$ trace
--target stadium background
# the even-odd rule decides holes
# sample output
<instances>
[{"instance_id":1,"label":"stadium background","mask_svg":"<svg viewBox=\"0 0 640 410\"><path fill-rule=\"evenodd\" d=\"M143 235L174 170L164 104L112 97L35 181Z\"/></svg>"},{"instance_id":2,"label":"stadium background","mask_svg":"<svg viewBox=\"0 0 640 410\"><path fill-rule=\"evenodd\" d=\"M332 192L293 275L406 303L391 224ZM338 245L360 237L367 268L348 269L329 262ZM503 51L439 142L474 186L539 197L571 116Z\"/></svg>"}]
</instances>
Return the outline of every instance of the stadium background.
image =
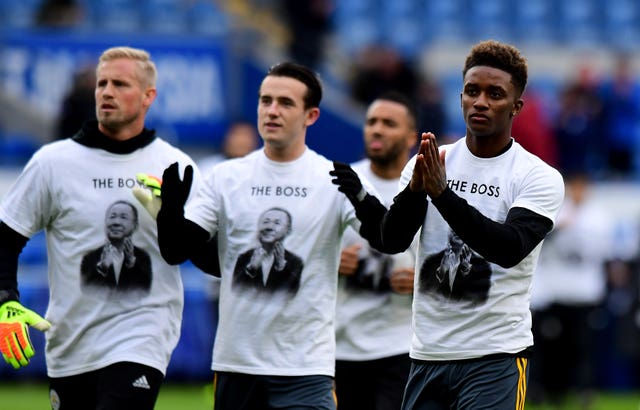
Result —
<instances>
[{"instance_id":1,"label":"stadium background","mask_svg":"<svg viewBox=\"0 0 640 410\"><path fill-rule=\"evenodd\" d=\"M149 112L148 125L165 138L190 152L196 159L216 151L228 123L239 118L255 120L256 91L263 74L270 65L288 58L287 46L291 40L290 28L283 18L282 4L276 0L75 0L80 12L72 22L61 25L36 24L36 17L45 0L1 0L0 5L0 157L0 194L4 193L30 155L44 143L53 140L53 128L64 97L72 83L74 73L86 66L93 66L100 52L107 47L124 44L149 49L159 69L158 98ZM443 130L448 136L464 136L464 125L459 110L461 66L471 43L492 37L518 45L529 61L531 90L541 96L545 116L551 118L557 113L560 88L577 76L581 67L588 66L592 75L603 79L612 75L616 54L623 51L630 57L639 82L640 3L634 0L529 0L523 3L509 0L333 0L329 28L322 43L322 57L317 66L327 89L319 122L309 130L308 145L330 158L351 162L362 156L361 129L363 110L349 95L349 82L355 56L371 43L394 49L418 71L432 79L440 89L446 120ZM168 378L173 381L207 381L210 376L210 353L214 335L211 302L205 293L206 279L189 264L184 266L186 300L182 338L169 367ZM633 170L623 177L598 176L595 197L617 217L620 256L631 261L638 258L640 202L640 141L636 141ZM23 304L43 313L48 299L44 235L34 236L21 256L19 279ZM593 341L603 345L599 371L599 388L611 391L635 391L639 389L637 368L640 346L625 356L612 349L612 343ZM17 372L7 366L0 366L0 381L30 381L44 378L43 337L37 332L31 333L39 353L28 367ZM640 117L629 132L640 134ZM639 305L635 288L634 306Z\"/></svg>"}]
</instances>

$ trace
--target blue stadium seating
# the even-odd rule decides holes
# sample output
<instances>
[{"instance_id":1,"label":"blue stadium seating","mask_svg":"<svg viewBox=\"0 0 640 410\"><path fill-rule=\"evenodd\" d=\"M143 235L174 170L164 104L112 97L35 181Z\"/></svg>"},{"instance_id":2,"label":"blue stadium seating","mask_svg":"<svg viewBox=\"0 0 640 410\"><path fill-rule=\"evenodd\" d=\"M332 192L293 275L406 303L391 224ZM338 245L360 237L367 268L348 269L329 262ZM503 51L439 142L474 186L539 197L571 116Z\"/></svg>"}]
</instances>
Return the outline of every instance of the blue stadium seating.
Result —
<instances>
[{"instance_id":1,"label":"blue stadium seating","mask_svg":"<svg viewBox=\"0 0 640 410\"><path fill-rule=\"evenodd\" d=\"M504 0L485 0L481 2L471 0L468 4L468 23L467 23L469 39L474 42L486 39L493 39L507 41L510 39L509 23L512 17L511 12L512 10L511 3Z\"/></svg>"},{"instance_id":2,"label":"blue stadium seating","mask_svg":"<svg viewBox=\"0 0 640 410\"><path fill-rule=\"evenodd\" d=\"M213 1L205 0L198 0L188 9L188 24L191 30L195 33L213 35L222 35L227 32L231 27L231 22L229 17L222 11L218 7Z\"/></svg>"},{"instance_id":3,"label":"blue stadium seating","mask_svg":"<svg viewBox=\"0 0 640 410\"><path fill-rule=\"evenodd\" d=\"M415 17L422 20L423 28L423 35L425 39L425 45L435 42L462 41L466 40L466 4L465 0L444 0L442 1L429 1L425 2L424 15Z\"/></svg>"},{"instance_id":4,"label":"blue stadium seating","mask_svg":"<svg viewBox=\"0 0 640 410\"><path fill-rule=\"evenodd\" d=\"M181 0L139 0L140 13L142 26L145 30L160 33L184 33L189 31L186 8Z\"/></svg>"},{"instance_id":5,"label":"blue stadium seating","mask_svg":"<svg viewBox=\"0 0 640 410\"><path fill-rule=\"evenodd\" d=\"M19 28L31 27L35 23L35 19L41 0L2 0L0 3L0 22L2 27Z\"/></svg>"},{"instance_id":6,"label":"blue stadium seating","mask_svg":"<svg viewBox=\"0 0 640 410\"><path fill-rule=\"evenodd\" d=\"M518 3L518 6L513 8L513 15L511 25L511 30L513 38L522 44L551 45L557 41L557 28L555 22L554 4L549 0L529 0L527 1Z\"/></svg>"},{"instance_id":7,"label":"blue stadium seating","mask_svg":"<svg viewBox=\"0 0 640 410\"><path fill-rule=\"evenodd\" d=\"M87 3L86 13L96 29L117 32L138 32L142 30L141 19L142 21L140 3L127 0L92 0Z\"/></svg>"}]
</instances>

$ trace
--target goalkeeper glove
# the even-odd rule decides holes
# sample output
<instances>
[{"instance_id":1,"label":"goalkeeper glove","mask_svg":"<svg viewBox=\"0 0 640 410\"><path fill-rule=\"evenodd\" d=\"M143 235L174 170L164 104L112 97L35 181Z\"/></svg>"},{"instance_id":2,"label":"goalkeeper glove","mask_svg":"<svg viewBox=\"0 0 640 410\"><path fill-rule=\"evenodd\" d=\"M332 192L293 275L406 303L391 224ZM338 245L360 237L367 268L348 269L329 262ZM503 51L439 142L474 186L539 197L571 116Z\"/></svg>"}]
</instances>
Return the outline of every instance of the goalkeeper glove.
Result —
<instances>
[{"instance_id":1,"label":"goalkeeper glove","mask_svg":"<svg viewBox=\"0 0 640 410\"><path fill-rule=\"evenodd\" d=\"M25 308L18 301L8 301L0 306L0 350L6 362L10 364L16 369L27 365L30 359L35 353L29 337L28 325L33 327L41 331L45 331L50 328L51 324L35 312Z\"/></svg>"},{"instance_id":2,"label":"goalkeeper glove","mask_svg":"<svg viewBox=\"0 0 640 410\"><path fill-rule=\"evenodd\" d=\"M161 207L162 202L161 199L161 192L162 180L150 175L142 173L137 173L136 178L139 184L132 189L134 195L137 199L155 220Z\"/></svg>"}]
</instances>

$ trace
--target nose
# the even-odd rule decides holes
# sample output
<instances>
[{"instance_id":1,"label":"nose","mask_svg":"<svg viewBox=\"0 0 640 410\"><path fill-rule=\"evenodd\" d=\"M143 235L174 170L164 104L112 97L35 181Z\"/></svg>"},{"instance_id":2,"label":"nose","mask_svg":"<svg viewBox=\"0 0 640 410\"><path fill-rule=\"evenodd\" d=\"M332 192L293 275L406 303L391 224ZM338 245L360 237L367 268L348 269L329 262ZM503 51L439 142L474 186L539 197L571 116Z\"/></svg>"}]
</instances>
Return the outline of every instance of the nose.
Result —
<instances>
[{"instance_id":1,"label":"nose","mask_svg":"<svg viewBox=\"0 0 640 410\"><path fill-rule=\"evenodd\" d=\"M270 116L277 116L279 111L277 102L274 101L267 106L267 114Z\"/></svg>"},{"instance_id":2,"label":"nose","mask_svg":"<svg viewBox=\"0 0 640 410\"><path fill-rule=\"evenodd\" d=\"M378 135L381 133L383 127L381 122L377 121L376 121L370 124L370 130L371 130L373 134Z\"/></svg>"},{"instance_id":3,"label":"nose","mask_svg":"<svg viewBox=\"0 0 640 410\"><path fill-rule=\"evenodd\" d=\"M107 83L102 86L103 87L98 87L97 90L104 96L112 96L113 94L113 90L114 88L111 82L107 82Z\"/></svg>"},{"instance_id":4,"label":"nose","mask_svg":"<svg viewBox=\"0 0 640 410\"><path fill-rule=\"evenodd\" d=\"M487 108L488 106L488 100L487 95L483 92L484 93L479 93L479 94L473 103L474 108L478 109L479 108Z\"/></svg>"}]
</instances>

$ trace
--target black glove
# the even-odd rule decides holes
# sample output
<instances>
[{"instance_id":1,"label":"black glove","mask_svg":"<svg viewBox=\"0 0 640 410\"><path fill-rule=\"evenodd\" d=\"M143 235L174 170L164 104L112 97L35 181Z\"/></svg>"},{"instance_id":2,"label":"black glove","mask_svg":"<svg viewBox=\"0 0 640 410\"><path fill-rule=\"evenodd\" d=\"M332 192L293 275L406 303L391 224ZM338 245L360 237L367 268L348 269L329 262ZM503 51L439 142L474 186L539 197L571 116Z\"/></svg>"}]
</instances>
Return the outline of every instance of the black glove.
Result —
<instances>
[{"instance_id":1,"label":"black glove","mask_svg":"<svg viewBox=\"0 0 640 410\"><path fill-rule=\"evenodd\" d=\"M357 217L361 222L360 235L367 240L372 247L382 252L385 252L382 242L381 231L382 220L387 210L385 206L374 196L367 193L355 171L347 164L335 161L333 161L334 170L329 172L331 176L336 177L331 181L338 186L338 190L345 194L354 207Z\"/></svg>"},{"instance_id":2,"label":"black glove","mask_svg":"<svg viewBox=\"0 0 640 410\"><path fill-rule=\"evenodd\" d=\"M334 170L330 171L329 174L336 178L332 179L332 183L338 185L338 190L346 195L350 202L355 206L363 200L367 194L356 172L347 164L336 161L333 161Z\"/></svg>"},{"instance_id":3,"label":"black glove","mask_svg":"<svg viewBox=\"0 0 640 410\"><path fill-rule=\"evenodd\" d=\"M193 177L193 169L190 164L185 168L184 179L180 179L178 163L177 162L170 165L163 173L161 189L161 206L156 219L158 231L158 241L161 254L167 263L174 265L184 262L189 256L191 249L187 232L187 222L184 217L184 206L188 197L192 183Z\"/></svg>"},{"instance_id":4,"label":"black glove","mask_svg":"<svg viewBox=\"0 0 640 410\"><path fill-rule=\"evenodd\" d=\"M163 171L161 190L162 208L169 211L184 213L179 211L183 209L189 194L193 179L193 169L191 165L187 165L184 172L184 176L183 180L180 180L179 169L178 163L176 161Z\"/></svg>"}]
</instances>

